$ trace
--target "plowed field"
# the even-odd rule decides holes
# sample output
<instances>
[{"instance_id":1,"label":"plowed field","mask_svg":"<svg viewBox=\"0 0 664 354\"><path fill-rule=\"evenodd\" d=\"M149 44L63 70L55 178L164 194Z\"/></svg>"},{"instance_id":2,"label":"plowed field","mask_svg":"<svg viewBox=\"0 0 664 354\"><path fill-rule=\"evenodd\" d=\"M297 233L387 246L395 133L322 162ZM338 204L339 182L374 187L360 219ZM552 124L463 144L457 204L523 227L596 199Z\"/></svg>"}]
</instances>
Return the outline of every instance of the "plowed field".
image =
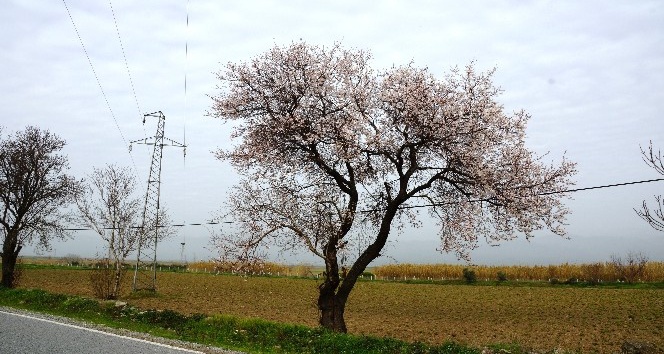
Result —
<instances>
[{"instance_id":1,"label":"plowed field","mask_svg":"<svg viewBox=\"0 0 664 354\"><path fill-rule=\"evenodd\" d=\"M352 294L346 312L346 319L350 333L393 337L405 340L438 343L450 340L475 346L497 343L518 343L527 348L541 350L565 349L575 351L609 353L617 352L625 340L650 342L664 349L664 289L618 289L596 288L482 286L411 284L383 282L359 282ZM207 274L173 273L158 273L158 295L154 297L133 297L130 293L130 276L126 277L124 300L135 306L146 308L169 309L185 313L227 314L315 326L317 322L316 298L317 284L316 280L283 278L216 276ZM46 289L53 292L92 296L89 284L89 270L25 269L21 287Z\"/></svg>"}]
</instances>

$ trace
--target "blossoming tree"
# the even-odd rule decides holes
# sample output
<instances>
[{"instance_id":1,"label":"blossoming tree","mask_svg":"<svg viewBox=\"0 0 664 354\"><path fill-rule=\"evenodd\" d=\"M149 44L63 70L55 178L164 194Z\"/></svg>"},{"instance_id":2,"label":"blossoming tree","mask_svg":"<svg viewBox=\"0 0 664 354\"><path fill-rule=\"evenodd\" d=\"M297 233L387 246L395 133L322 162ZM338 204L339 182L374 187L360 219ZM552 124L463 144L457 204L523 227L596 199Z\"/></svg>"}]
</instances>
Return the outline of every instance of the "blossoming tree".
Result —
<instances>
[{"instance_id":1,"label":"blossoming tree","mask_svg":"<svg viewBox=\"0 0 664 354\"><path fill-rule=\"evenodd\" d=\"M492 72L478 74L472 64L462 69L455 69L441 79L411 64L377 72L369 66L370 55L360 50L347 50L338 45L326 48L299 43L284 47L278 46L247 62L229 64L217 74L220 82L210 115L235 124L232 137L240 142L233 149L216 151L218 158L230 161L243 177L229 196L228 212L234 219L235 232L222 234L217 241L224 258L252 262L263 257L268 246L308 250L325 261L324 281L319 285L319 323L326 328L346 332L344 313L346 302L358 278L372 261L379 257L392 231L408 222L418 225L420 211L425 210L438 222L442 249L466 259L481 237L490 242L512 239L523 233L528 238L537 230L545 228L564 236L563 222L568 211L562 203L563 193L571 184L576 165L564 159L560 163L549 165L525 147L525 130L529 115L522 110L508 115L496 100L501 91L492 84ZM348 269L340 274L340 260L350 258ZM351 245L362 248L355 257L347 251Z\"/></svg>"}]
</instances>

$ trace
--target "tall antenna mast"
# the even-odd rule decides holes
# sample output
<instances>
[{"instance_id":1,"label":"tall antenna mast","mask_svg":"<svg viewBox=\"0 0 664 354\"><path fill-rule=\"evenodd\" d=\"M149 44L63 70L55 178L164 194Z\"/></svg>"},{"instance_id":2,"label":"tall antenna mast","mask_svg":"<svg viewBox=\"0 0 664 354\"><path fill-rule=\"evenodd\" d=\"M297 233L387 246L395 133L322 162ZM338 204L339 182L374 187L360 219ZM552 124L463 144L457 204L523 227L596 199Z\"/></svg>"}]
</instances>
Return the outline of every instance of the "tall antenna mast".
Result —
<instances>
[{"instance_id":1,"label":"tall antenna mast","mask_svg":"<svg viewBox=\"0 0 664 354\"><path fill-rule=\"evenodd\" d=\"M146 114L142 117L144 125L147 117L154 117L158 119L156 132L154 137L146 138L130 142L130 151L132 143L149 145L153 145L153 149L141 225L139 231L139 239L137 251L137 258L132 288L135 291L143 290L156 291L156 278L157 246L159 239L159 228L163 227L160 223L160 191L161 163L164 146L173 146L182 148L186 157L186 145L164 137L165 117L162 111Z\"/></svg>"}]
</instances>

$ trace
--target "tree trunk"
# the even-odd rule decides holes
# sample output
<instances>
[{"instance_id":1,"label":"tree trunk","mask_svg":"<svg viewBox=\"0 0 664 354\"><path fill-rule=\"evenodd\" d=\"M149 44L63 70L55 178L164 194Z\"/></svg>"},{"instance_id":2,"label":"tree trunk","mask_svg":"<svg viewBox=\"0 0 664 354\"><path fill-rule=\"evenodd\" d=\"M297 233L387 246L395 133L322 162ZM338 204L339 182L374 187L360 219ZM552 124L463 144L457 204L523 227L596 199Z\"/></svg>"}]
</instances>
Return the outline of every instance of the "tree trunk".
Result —
<instances>
[{"instance_id":1,"label":"tree trunk","mask_svg":"<svg viewBox=\"0 0 664 354\"><path fill-rule=\"evenodd\" d=\"M319 308L319 324L323 327L336 332L346 333L347 330L344 318L344 310L347 297L339 296L337 292L340 283L339 268L337 257L337 243L339 238L334 238L328 244L325 249L325 257L326 268L324 281L319 287L318 310Z\"/></svg>"},{"instance_id":2,"label":"tree trunk","mask_svg":"<svg viewBox=\"0 0 664 354\"><path fill-rule=\"evenodd\" d=\"M388 208L382 221L374 243L370 244L358 258L347 272L345 272L343 280L339 279L339 270L337 256L337 243L340 237L327 245L325 255L326 270L325 275L325 280L319 287L318 309L320 314L319 323L322 327L338 332L346 333L347 329L344 318L345 305L353 288L360 276L371 262L380 256L380 253L386 243L390 230L392 221L398 209L400 202L395 202Z\"/></svg>"},{"instance_id":3,"label":"tree trunk","mask_svg":"<svg viewBox=\"0 0 664 354\"><path fill-rule=\"evenodd\" d=\"M320 314L319 324L323 327L336 332L346 333L347 330L344 318L344 314L346 299L338 296L335 292L335 288L332 288L326 285L327 281L320 287L320 291L318 301L318 306Z\"/></svg>"},{"instance_id":4,"label":"tree trunk","mask_svg":"<svg viewBox=\"0 0 664 354\"><path fill-rule=\"evenodd\" d=\"M3 287L11 288L14 284L14 273L16 261L15 257L12 257L11 253L7 255L3 251L2 260L2 278L1 283Z\"/></svg>"},{"instance_id":5,"label":"tree trunk","mask_svg":"<svg viewBox=\"0 0 664 354\"><path fill-rule=\"evenodd\" d=\"M114 270L114 280L113 285L112 292L110 295L111 299L118 299L120 294L120 290L122 275L122 264L117 260L115 261Z\"/></svg>"},{"instance_id":6,"label":"tree trunk","mask_svg":"<svg viewBox=\"0 0 664 354\"><path fill-rule=\"evenodd\" d=\"M23 246L17 245L17 235L13 231L9 231L4 241L2 253L2 275L1 284L3 287L12 288L15 286L15 269L18 255L22 247Z\"/></svg>"}]
</instances>

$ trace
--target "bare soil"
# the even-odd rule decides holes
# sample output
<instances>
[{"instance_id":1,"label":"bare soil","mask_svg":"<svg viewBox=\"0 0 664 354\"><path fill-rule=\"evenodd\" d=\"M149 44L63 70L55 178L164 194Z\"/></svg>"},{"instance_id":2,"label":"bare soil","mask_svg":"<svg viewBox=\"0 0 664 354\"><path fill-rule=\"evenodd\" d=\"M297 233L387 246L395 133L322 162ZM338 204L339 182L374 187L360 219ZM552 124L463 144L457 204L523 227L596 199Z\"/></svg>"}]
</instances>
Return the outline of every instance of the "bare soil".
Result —
<instances>
[{"instance_id":1,"label":"bare soil","mask_svg":"<svg viewBox=\"0 0 664 354\"><path fill-rule=\"evenodd\" d=\"M664 349L664 289L619 289L597 288L484 286L412 284L367 281L358 283L347 305L346 318L350 333L392 337L405 340L439 344L449 340L479 347L499 343L517 343L527 348L539 351L563 350L608 353L619 352L623 341L647 342ZM184 313L227 314L244 317L255 317L281 322L316 326L318 317L316 306L317 280L303 279L254 277L250 278L219 275L163 272L158 274L158 292L156 296L137 296L130 293L130 274L125 278L122 300L142 308L169 309ZM25 269L20 287L43 289L54 292L92 297L88 271L57 269Z\"/></svg>"}]
</instances>

